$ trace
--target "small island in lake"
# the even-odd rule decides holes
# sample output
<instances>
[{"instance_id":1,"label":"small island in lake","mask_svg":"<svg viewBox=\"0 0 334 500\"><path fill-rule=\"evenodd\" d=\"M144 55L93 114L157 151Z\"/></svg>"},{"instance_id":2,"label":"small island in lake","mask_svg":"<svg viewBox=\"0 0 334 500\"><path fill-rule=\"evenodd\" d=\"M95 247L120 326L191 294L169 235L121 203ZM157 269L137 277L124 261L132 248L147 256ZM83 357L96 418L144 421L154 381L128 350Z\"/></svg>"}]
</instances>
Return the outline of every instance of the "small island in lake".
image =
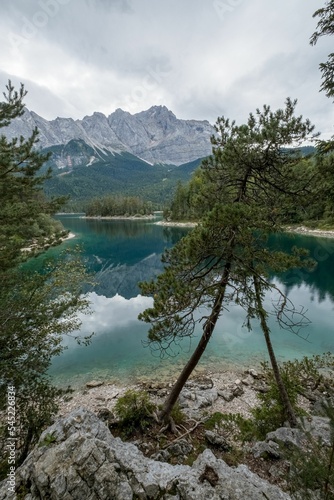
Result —
<instances>
[{"instance_id":1,"label":"small island in lake","mask_svg":"<svg viewBox=\"0 0 334 500\"><path fill-rule=\"evenodd\" d=\"M141 198L133 196L109 195L104 197L94 198L87 204L85 212L86 213L85 218L112 219L153 219L155 216L153 212L153 206L151 202L143 201Z\"/></svg>"}]
</instances>

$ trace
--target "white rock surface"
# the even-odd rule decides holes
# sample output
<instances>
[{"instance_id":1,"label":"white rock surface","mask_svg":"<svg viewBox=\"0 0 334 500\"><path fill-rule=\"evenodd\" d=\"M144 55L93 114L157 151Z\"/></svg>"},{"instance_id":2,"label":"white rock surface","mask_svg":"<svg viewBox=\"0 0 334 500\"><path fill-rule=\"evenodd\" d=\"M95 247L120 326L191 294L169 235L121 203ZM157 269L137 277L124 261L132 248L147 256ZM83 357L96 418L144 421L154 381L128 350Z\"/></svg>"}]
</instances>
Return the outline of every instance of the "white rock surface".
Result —
<instances>
[{"instance_id":1,"label":"white rock surface","mask_svg":"<svg viewBox=\"0 0 334 500\"><path fill-rule=\"evenodd\" d=\"M129 152L151 163L162 163L180 165L211 154L210 136L214 133L214 128L208 121L188 120L180 120L169 110L164 106L154 106L147 110L133 115L120 109L116 111L107 117L102 113L95 112L92 116L86 116L81 120L74 120L70 118L59 118L49 121L26 109L24 115L16 119L6 128L1 131L10 139L21 135L27 138L36 126L40 130L39 145L44 148L56 145L64 145L73 139L82 140L96 151L99 156L105 150L112 152Z\"/></svg>"},{"instance_id":2,"label":"white rock surface","mask_svg":"<svg viewBox=\"0 0 334 500\"><path fill-rule=\"evenodd\" d=\"M106 426L90 411L81 408L58 420L41 435L40 442L16 472L16 486L21 489L21 499L30 500L45 498L68 500L102 500L163 499L200 500L204 499L255 500L290 500L289 495L255 475L244 465L234 468L229 467L224 461L216 458L210 450L205 450L194 463L192 467L184 465L172 465L146 458L134 444L122 442L119 438L114 438ZM0 484L0 500L14 498L8 492L6 480ZM55 441L47 446L41 445L46 437L52 435Z\"/></svg>"}]
</instances>

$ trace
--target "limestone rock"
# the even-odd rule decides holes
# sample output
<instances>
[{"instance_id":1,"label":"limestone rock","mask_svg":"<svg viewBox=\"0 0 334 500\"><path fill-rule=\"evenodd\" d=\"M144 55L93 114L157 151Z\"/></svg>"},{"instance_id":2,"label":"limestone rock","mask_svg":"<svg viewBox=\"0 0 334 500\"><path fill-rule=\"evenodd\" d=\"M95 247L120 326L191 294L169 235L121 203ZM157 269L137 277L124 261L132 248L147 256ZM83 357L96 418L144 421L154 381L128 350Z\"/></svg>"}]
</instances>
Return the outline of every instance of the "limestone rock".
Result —
<instances>
[{"instance_id":1,"label":"limestone rock","mask_svg":"<svg viewBox=\"0 0 334 500\"><path fill-rule=\"evenodd\" d=\"M197 410L207 407L211 406L218 398L218 392L216 388L213 388L195 391L194 387L190 390L186 388L182 391L180 395L179 400L180 407L184 409Z\"/></svg>"},{"instance_id":2,"label":"limestone rock","mask_svg":"<svg viewBox=\"0 0 334 500\"><path fill-rule=\"evenodd\" d=\"M320 439L323 444L330 447L332 441L331 436L331 431L330 422L329 418L325 417L315 416L310 417L312 418L305 418L301 419L302 421L302 427L305 432L311 434L316 440Z\"/></svg>"},{"instance_id":3,"label":"limestone rock","mask_svg":"<svg viewBox=\"0 0 334 500\"><path fill-rule=\"evenodd\" d=\"M184 439L180 439L180 440L168 446L166 450L170 455L175 456L184 456L188 455L192 452L193 448L193 447L189 442Z\"/></svg>"},{"instance_id":4,"label":"limestone rock","mask_svg":"<svg viewBox=\"0 0 334 500\"><path fill-rule=\"evenodd\" d=\"M223 389L225 390L220 390L218 393L218 395L224 399L225 401L229 402L233 400L235 396L234 395L232 391L227 389Z\"/></svg>"},{"instance_id":5,"label":"limestone rock","mask_svg":"<svg viewBox=\"0 0 334 500\"><path fill-rule=\"evenodd\" d=\"M279 445L276 443L272 441L264 442L266 441L260 441L262 442L257 442L252 448L252 452L255 458L266 457L277 459L279 459L280 458Z\"/></svg>"},{"instance_id":6,"label":"limestone rock","mask_svg":"<svg viewBox=\"0 0 334 500\"><path fill-rule=\"evenodd\" d=\"M195 408L203 408L211 406L218 398L218 394L217 389L213 388L211 389L204 390L198 393L196 393L196 397Z\"/></svg>"},{"instance_id":7,"label":"limestone rock","mask_svg":"<svg viewBox=\"0 0 334 500\"><path fill-rule=\"evenodd\" d=\"M55 441L47 446L36 446L16 473L16 485L21 491L20 498L26 500L36 500L42 498L51 498L55 500L131 500L136 497L144 500L165 499L201 500L206 498L214 500L230 499L237 500L262 500L266 498L274 500L289 500L290 496L253 473L244 465L234 468L229 467L224 461L216 458L210 450L206 450L197 458L192 467L183 465L173 465L153 460L144 456L134 444L122 442L119 438L114 438L104 423L88 410L81 408L58 420L41 435L40 445L47 435L53 434ZM4 480L0 485L0 500L14 498L7 490L7 484Z\"/></svg>"},{"instance_id":8,"label":"limestone rock","mask_svg":"<svg viewBox=\"0 0 334 500\"><path fill-rule=\"evenodd\" d=\"M242 386L243 385L235 385L237 386L233 388L233 395L234 397L238 397L244 394L244 390Z\"/></svg>"},{"instance_id":9,"label":"limestone rock","mask_svg":"<svg viewBox=\"0 0 334 500\"><path fill-rule=\"evenodd\" d=\"M302 450L307 450L309 443L309 435L312 439L319 440L325 446L330 446L332 441L331 438L331 430L329 418L313 416L311 417L305 417L300 419L301 428L296 428L282 427L266 435L266 441L258 443L253 447L253 452L255 457L262 455L257 454L262 450L266 451L270 454L276 443L283 451L285 447L289 449L296 447ZM278 447L277 449L277 453L279 453Z\"/></svg>"},{"instance_id":10,"label":"limestone rock","mask_svg":"<svg viewBox=\"0 0 334 500\"><path fill-rule=\"evenodd\" d=\"M208 377L202 377L197 379L188 381L186 384L186 388L192 388L198 390L203 390L212 389L214 385L212 379Z\"/></svg>"},{"instance_id":11,"label":"limestone rock","mask_svg":"<svg viewBox=\"0 0 334 500\"><path fill-rule=\"evenodd\" d=\"M105 383L102 381L93 380L91 381L86 383L86 387L89 388L95 388L103 385Z\"/></svg>"},{"instance_id":12,"label":"limestone rock","mask_svg":"<svg viewBox=\"0 0 334 500\"><path fill-rule=\"evenodd\" d=\"M259 377L259 373L254 369L249 369L248 372L248 374L252 376L254 379L258 379Z\"/></svg>"},{"instance_id":13,"label":"limestone rock","mask_svg":"<svg viewBox=\"0 0 334 500\"><path fill-rule=\"evenodd\" d=\"M208 442L214 446L219 448L223 450L229 450L231 447L229 443L227 441L223 436L218 434L215 432L207 430L206 432L205 430L205 437Z\"/></svg>"},{"instance_id":14,"label":"limestone rock","mask_svg":"<svg viewBox=\"0 0 334 500\"><path fill-rule=\"evenodd\" d=\"M252 376L248 375L248 376L242 379L242 384L244 384L246 386L252 386L254 382L254 380Z\"/></svg>"},{"instance_id":15,"label":"limestone rock","mask_svg":"<svg viewBox=\"0 0 334 500\"><path fill-rule=\"evenodd\" d=\"M266 437L266 441L272 441L284 446L285 447L290 448L295 446L296 447L302 448L305 437L305 433L298 429L285 427L281 427L274 431L267 434Z\"/></svg>"},{"instance_id":16,"label":"limestone rock","mask_svg":"<svg viewBox=\"0 0 334 500\"><path fill-rule=\"evenodd\" d=\"M85 155L80 154L77 162L76 155L71 154L71 161L76 165L90 165L99 158L99 151L107 150L113 153L129 152L151 163L162 163L179 165L208 156L211 152L210 136L215 133L214 127L207 121L178 119L173 113L164 106L153 106L148 110L132 115L128 112L118 109L107 117L102 113L95 112L92 116L86 116L81 120L74 120L70 118L59 118L49 121L26 109L23 115L12 121L10 125L2 130L8 139L21 136L29 137L36 126L39 131L39 145L43 148L59 145L67 146L73 140L78 141L86 151ZM64 168L60 157L58 168Z\"/></svg>"}]
</instances>

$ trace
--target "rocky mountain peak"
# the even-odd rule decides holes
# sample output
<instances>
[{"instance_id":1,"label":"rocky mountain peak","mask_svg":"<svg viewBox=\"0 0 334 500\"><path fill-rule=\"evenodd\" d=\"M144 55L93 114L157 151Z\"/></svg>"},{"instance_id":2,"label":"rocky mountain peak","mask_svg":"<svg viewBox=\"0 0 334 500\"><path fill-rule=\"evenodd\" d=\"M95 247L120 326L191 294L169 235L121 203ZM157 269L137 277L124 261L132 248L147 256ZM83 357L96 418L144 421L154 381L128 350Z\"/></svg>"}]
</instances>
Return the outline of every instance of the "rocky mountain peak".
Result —
<instances>
[{"instance_id":1,"label":"rocky mountain peak","mask_svg":"<svg viewBox=\"0 0 334 500\"><path fill-rule=\"evenodd\" d=\"M94 111L92 115L86 115L83 119L82 121L92 119L101 120L105 120L108 118L101 112Z\"/></svg>"},{"instance_id":2,"label":"rocky mountain peak","mask_svg":"<svg viewBox=\"0 0 334 500\"><path fill-rule=\"evenodd\" d=\"M179 165L211 154L211 147L210 138L214 131L213 127L207 121L189 120L180 120L165 106L158 105L133 115L119 108L107 117L102 112L95 112L90 116L86 116L81 120L57 117L56 119L49 121L26 109L24 115L14 120L3 132L9 138L22 135L28 137L36 126L40 130L39 146L43 148L55 145L65 145L72 139L82 140L91 147L116 152L127 151L151 163L163 163Z\"/></svg>"}]
</instances>

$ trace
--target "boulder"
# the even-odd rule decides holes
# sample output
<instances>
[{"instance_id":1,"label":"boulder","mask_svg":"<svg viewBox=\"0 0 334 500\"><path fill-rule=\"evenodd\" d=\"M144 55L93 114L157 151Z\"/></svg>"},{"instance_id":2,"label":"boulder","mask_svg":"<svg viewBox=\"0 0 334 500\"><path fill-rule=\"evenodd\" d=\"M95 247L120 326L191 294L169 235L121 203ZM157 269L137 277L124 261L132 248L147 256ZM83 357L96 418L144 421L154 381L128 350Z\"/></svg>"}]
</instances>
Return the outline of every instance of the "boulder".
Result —
<instances>
[{"instance_id":1,"label":"boulder","mask_svg":"<svg viewBox=\"0 0 334 500\"><path fill-rule=\"evenodd\" d=\"M233 395L234 397L238 397L244 394L244 390L242 386L240 385L236 385L233 389Z\"/></svg>"},{"instance_id":2,"label":"boulder","mask_svg":"<svg viewBox=\"0 0 334 500\"><path fill-rule=\"evenodd\" d=\"M281 427L274 431L267 434L266 437L266 442L271 441L277 443L282 446L287 448L291 448L295 447L302 448L305 440L305 433L299 429L286 427Z\"/></svg>"},{"instance_id":3,"label":"boulder","mask_svg":"<svg viewBox=\"0 0 334 500\"><path fill-rule=\"evenodd\" d=\"M105 384L104 383L103 381L93 380L91 381L86 383L86 387L89 388L94 388L99 387Z\"/></svg>"},{"instance_id":4,"label":"boulder","mask_svg":"<svg viewBox=\"0 0 334 500\"><path fill-rule=\"evenodd\" d=\"M206 408L207 407L212 406L214 402L218 399L218 394L217 389L213 388L212 389L208 389L200 391L201 392L196 393L196 400L194 403L194 409Z\"/></svg>"},{"instance_id":5,"label":"boulder","mask_svg":"<svg viewBox=\"0 0 334 500\"><path fill-rule=\"evenodd\" d=\"M314 416L308 418L302 418L301 420L302 424L302 428L306 433L310 433L313 438L322 442L326 446L331 446L332 441L331 432L330 419L326 417Z\"/></svg>"},{"instance_id":6,"label":"boulder","mask_svg":"<svg viewBox=\"0 0 334 500\"><path fill-rule=\"evenodd\" d=\"M252 452L255 458L261 458L259 457L268 458L280 459L279 445L276 443L272 441L266 442L267 441L262 441L260 442L256 442L254 446L252 448Z\"/></svg>"},{"instance_id":7,"label":"boulder","mask_svg":"<svg viewBox=\"0 0 334 500\"><path fill-rule=\"evenodd\" d=\"M330 419L323 417L314 416L310 417L305 417L300 419L301 429L297 428L282 427L277 429L276 431L271 432L266 435L266 442L273 441L284 447L290 448L293 447L297 447L301 449L305 449L308 447L309 435L316 440L320 440L324 446L330 446L332 441L331 434Z\"/></svg>"},{"instance_id":8,"label":"boulder","mask_svg":"<svg viewBox=\"0 0 334 500\"><path fill-rule=\"evenodd\" d=\"M205 431L205 437L208 442L215 447L219 448L226 451L231 449L231 446L225 438L221 435L213 431L209 430Z\"/></svg>"},{"instance_id":9,"label":"boulder","mask_svg":"<svg viewBox=\"0 0 334 500\"><path fill-rule=\"evenodd\" d=\"M187 440L183 439L179 439L178 441L169 445L166 449L167 452L172 456L181 456L183 457L188 455L193 451L193 447Z\"/></svg>"},{"instance_id":10,"label":"boulder","mask_svg":"<svg viewBox=\"0 0 334 500\"><path fill-rule=\"evenodd\" d=\"M218 391L218 395L223 398L226 402L228 402L232 401L235 397L232 391L228 389L225 389Z\"/></svg>"},{"instance_id":11,"label":"boulder","mask_svg":"<svg viewBox=\"0 0 334 500\"><path fill-rule=\"evenodd\" d=\"M197 410L211 406L218 398L218 391L214 388L209 389L197 390L197 391L185 389L180 393L179 401L180 407L184 409Z\"/></svg>"},{"instance_id":12,"label":"boulder","mask_svg":"<svg viewBox=\"0 0 334 500\"><path fill-rule=\"evenodd\" d=\"M203 390L212 389L214 384L213 383L212 379L207 377L203 377L193 380L188 380L186 384L186 388L192 388L198 390Z\"/></svg>"},{"instance_id":13,"label":"boulder","mask_svg":"<svg viewBox=\"0 0 334 500\"><path fill-rule=\"evenodd\" d=\"M255 379L256 379L260 378L259 373L254 369L250 369L246 372L250 375Z\"/></svg>"},{"instance_id":14,"label":"boulder","mask_svg":"<svg viewBox=\"0 0 334 500\"><path fill-rule=\"evenodd\" d=\"M246 386L252 386L254 383L254 378L249 375L248 376L242 379L242 384L244 384Z\"/></svg>"},{"instance_id":15,"label":"boulder","mask_svg":"<svg viewBox=\"0 0 334 500\"><path fill-rule=\"evenodd\" d=\"M206 450L197 458L192 467L184 465L173 465L153 460L144 456L134 444L122 442L120 438L114 438L104 423L93 412L80 408L59 419L43 433L37 446L33 450L21 467L16 470L16 486L20 491L20 498L26 500L49 498L56 500L101 500L164 499L200 500L205 499L262 500L266 498L274 500L289 500L290 496L253 473L244 464L232 469L224 461L216 458L210 450ZM8 490L8 485L6 480L0 483L0 500L12 499L13 495ZM50 434L54 440L47 446L43 445Z\"/></svg>"}]
</instances>

